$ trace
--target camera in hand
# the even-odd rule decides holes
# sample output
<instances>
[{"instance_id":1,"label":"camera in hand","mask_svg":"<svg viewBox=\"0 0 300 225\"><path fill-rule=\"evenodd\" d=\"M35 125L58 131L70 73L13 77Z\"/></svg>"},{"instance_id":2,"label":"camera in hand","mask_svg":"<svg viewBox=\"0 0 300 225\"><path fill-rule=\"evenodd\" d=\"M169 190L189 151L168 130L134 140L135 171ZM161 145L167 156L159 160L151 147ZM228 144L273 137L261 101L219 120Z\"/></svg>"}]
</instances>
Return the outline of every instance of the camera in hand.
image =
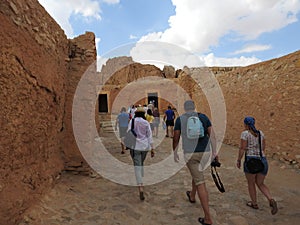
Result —
<instances>
[{"instance_id":1,"label":"camera in hand","mask_svg":"<svg viewBox=\"0 0 300 225\"><path fill-rule=\"evenodd\" d=\"M211 162L211 166L214 167L220 167L221 165L221 163L216 159L215 159Z\"/></svg>"}]
</instances>

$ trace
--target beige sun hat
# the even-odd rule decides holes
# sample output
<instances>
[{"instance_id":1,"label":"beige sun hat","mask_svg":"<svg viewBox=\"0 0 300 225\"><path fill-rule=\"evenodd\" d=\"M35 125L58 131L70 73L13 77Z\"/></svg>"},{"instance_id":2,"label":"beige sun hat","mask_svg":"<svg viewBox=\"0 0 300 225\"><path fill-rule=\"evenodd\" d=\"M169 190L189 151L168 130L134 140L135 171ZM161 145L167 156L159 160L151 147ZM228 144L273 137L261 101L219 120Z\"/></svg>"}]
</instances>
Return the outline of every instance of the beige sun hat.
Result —
<instances>
[{"instance_id":1,"label":"beige sun hat","mask_svg":"<svg viewBox=\"0 0 300 225\"><path fill-rule=\"evenodd\" d=\"M135 112L144 112L145 114L145 110L144 107L138 107Z\"/></svg>"}]
</instances>

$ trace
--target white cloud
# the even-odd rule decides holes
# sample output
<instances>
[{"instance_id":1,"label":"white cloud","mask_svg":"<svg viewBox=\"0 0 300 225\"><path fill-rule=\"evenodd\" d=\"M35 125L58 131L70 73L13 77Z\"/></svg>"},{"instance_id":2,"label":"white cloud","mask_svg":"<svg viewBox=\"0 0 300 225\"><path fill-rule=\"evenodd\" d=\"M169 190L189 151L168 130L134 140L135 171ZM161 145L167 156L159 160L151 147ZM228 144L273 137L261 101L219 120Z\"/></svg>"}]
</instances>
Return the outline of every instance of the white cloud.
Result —
<instances>
[{"instance_id":1,"label":"white cloud","mask_svg":"<svg viewBox=\"0 0 300 225\"><path fill-rule=\"evenodd\" d=\"M101 38L96 37L95 40L96 49L99 49L99 44L101 40Z\"/></svg>"},{"instance_id":2,"label":"white cloud","mask_svg":"<svg viewBox=\"0 0 300 225\"><path fill-rule=\"evenodd\" d=\"M130 54L133 60L140 63L147 64L152 64L157 66L157 67L161 68L165 65L171 65L176 68L183 68L184 66L188 66L192 67L198 65L204 65L204 63L200 61L200 58L189 52L187 50L175 45L169 43L159 42L146 41L144 42L140 42L136 44L136 46L131 49Z\"/></svg>"},{"instance_id":3,"label":"white cloud","mask_svg":"<svg viewBox=\"0 0 300 225\"><path fill-rule=\"evenodd\" d=\"M242 48L243 49L238 50L231 54L251 53L251 52L264 51L272 48L271 45L264 45L254 44L250 44L252 45L247 45Z\"/></svg>"},{"instance_id":4,"label":"white cloud","mask_svg":"<svg viewBox=\"0 0 300 225\"><path fill-rule=\"evenodd\" d=\"M137 39L138 37L134 35L130 35L129 39L132 40L133 39Z\"/></svg>"},{"instance_id":5,"label":"white cloud","mask_svg":"<svg viewBox=\"0 0 300 225\"><path fill-rule=\"evenodd\" d=\"M198 66L204 66L204 64L199 57L190 52L185 49L175 45L168 43L162 42L158 42L147 41L143 42L136 43L136 46L132 48L130 54L133 60L140 63L147 64L152 64L157 66L161 68L165 65L171 65L176 68L182 68L185 66L193 67Z\"/></svg>"},{"instance_id":6,"label":"white cloud","mask_svg":"<svg viewBox=\"0 0 300 225\"><path fill-rule=\"evenodd\" d=\"M104 0L102 1L108 4L116 4L120 3L120 0Z\"/></svg>"},{"instance_id":7,"label":"white cloud","mask_svg":"<svg viewBox=\"0 0 300 225\"><path fill-rule=\"evenodd\" d=\"M105 66L108 59L109 58L100 57L102 56L97 56L97 71L101 71L103 66Z\"/></svg>"},{"instance_id":8,"label":"white cloud","mask_svg":"<svg viewBox=\"0 0 300 225\"><path fill-rule=\"evenodd\" d=\"M176 8L176 14L169 18L169 28L164 31L145 35L141 40L159 41L168 42L181 46L193 52L201 53L209 52L210 46L217 46L220 39L227 34L234 34L237 38L247 40L253 40L263 33L277 30L297 20L296 14L300 11L300 0L264 0L245 0L241 1L231 0L204 0L200 1L196 0L172 0L173 4Z\"/></svg>"},{"instance_id":9,"label":"white cloud","mask_svg":"<svg viewBox=\"0 0 300 225\"><path fill-rule=\"evenodd\" d=\"M158 61L174 61L179 67L185 64L190 67L193 66L201 66L204 64L207 66L245 66L262 61L255 57L249 57L219 58L210 53L210 48L218 45L220 39L230 34L231 41L245 40L244 41L254 40L262 34L268 32L278 30L297 20L297 14L300 10L300 0L243 0L238 1L234 0L184 0L171 0L175 8L175 14L169 18L169 28L163 31L151 33L141 37L136 47L131 51L131 55L135 61L145 62L143 58L149 54L155 55ZM144 51L140 49L139 42L149 41L171 43L175 46L179 46L198 55L203 55L197 61L193 60L189 62L184 56L182 58L173 52L155 48ZM248 53L258 51L262 51L270 49L271 45L252 45L246 46L240 50L235 52L234 54Z\"/></svg>"},{"instance_id":10,"label":"white cloud","mask_svg":"<svg viewBox=\"0 0 300 225\"><path fill-rule=\"evenodd\" d=\"M68 37L72 38L74 35L73 29L71 25L69 20L72 14L77 14L82 16L86 18L92 18L98 20L102 19L101 18L101 14L100 16L101 11L99 3L97 1L89 0L62 0L64 1L58 0L39 0L40 3L57 22L62 28L65 32Z\"/></svg>"},{"instance_id":11,"label":"white cloud","mask_svg":"<svg viewBox=\"0 0 300 225\"><path fill-rule=\"evenodd\" d=\"M199 56L185 49L175 45L169 43L161 42L156 42L146 41L137 43L135 47L131 49L130 54L135 62L138 62L144 64L152 64L162 69L164 65L171 65L177 69L181 68L181 69L185 66L192 67L215 66L247 66L262 61L255 57L245 57L243 56L239 57L227 58L215 57L213 53L206 55Z\"/></svg>"},{"instance_id":12,"label":"white cloud","mask_svg":"<svg viewBox=\"0 0 300 225\"><path fill-rule=\"evenodd\" d=\"M215 57L213 53L211 53L209 54L200 58L205 62L206 67L207 66L246 66L257 63L261 62L262 61L255 57L246 57L242 56L238 58L221 58Z\"/></svg>"}]
</instances>

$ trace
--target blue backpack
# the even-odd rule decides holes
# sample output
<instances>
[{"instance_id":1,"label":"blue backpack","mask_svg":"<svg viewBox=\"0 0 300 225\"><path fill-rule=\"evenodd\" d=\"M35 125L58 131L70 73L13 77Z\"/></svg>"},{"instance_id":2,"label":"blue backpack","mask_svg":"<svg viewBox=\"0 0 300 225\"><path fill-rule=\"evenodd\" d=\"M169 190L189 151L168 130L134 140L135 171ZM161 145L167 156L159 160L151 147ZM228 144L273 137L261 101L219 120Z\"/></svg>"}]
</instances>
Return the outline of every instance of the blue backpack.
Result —
<instances>
[{"instance_id":1,"label":"blue backpack","mask_svg":"<svg viewBox=\"0 0 300 225\"><path fill-rule=\"evenodd\" d=\"M189 117L188 116L187 123L187 128L186 132L188 140L189 139L194 139L203 138L205 134L204 129L203 123L202 122L199 117L199 116L198 112L197 115L193 115Z\"/></svg>"}]
</instances>

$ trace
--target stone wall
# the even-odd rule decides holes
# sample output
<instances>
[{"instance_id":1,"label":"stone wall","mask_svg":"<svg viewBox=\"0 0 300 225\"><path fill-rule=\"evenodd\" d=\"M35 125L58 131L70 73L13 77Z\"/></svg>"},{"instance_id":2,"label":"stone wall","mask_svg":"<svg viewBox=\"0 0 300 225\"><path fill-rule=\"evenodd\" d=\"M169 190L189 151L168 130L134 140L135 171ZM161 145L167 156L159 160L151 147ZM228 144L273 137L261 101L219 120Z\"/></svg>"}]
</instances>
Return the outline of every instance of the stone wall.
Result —
<instances>
[{"instance_id":1,"label":"stone wall","mask_svg":"<svg viewBox=\"0 0 300 225\"><path fill-rule=\"evenodd\" d=\"M70 171L77 173L90 174L90 169L89 167L83 158L78 148L74 137L72 123L72 114L73 98L78 84L82 76L84 75L88 67L89 73L96 74L96 56L95 37L93 33L87 32L86 34L70 40L69 45L69 58L67 58L68 64L67 82L66 89L66 101L65 108L64 127L65 129L63 133L64 134L63 145L63 159L65 163L65 170Z\"/></svg>"},{"instance_id":2,"label":"stone wall","mask_svg":"<svg viewBox=\"0 0 300 225\"><path fill-rule=\"evenodd\" d=\"M1 105L0 116L0 197L0 224L16 224L22 213L54 185L62 170L68 168L70 160L83 161L75 146L75 142L72 138L71 113L72 95L83 72L91 62L96 58L94 38L94 34L88 33L73 40L68 40L63 31L36 0L1 0L0 5L0 21L1 25L0 46L1 51L0 60L0 101Z\"/></svg>"},{"instance_id":3,"label":"stone wall","mask_svg":"<svg viewBox=\"0 0 300 225\"><path fill-rule=\"evenodd\" d=\"M253 116L256 120L256 127L264 132L267 141L267 145L266 149L268 156L278 159L299 168L300 156L300 140L298 136L300 123L300 78L300 51L282 57L245 67L226 68L220 67L209 68L211 73L215 75L222 90L225 101L226 109L226 126L224 143L232 145L239 146L240 142L240 133L244 130L243 121L244 117L249 116ZM203 68L186 68L178 74L177 82L184 88L195 101L198 109L206 114L211 115L211 109L206 97L197 82L197 77L203 76ZM208 85L203 89L210 89Z\"/></svg>"},{"instance_id":4,"label":"stone wall","mask_svg":"<svg viewBox=\"0 0 300 225\"><path fill-rule=\"evenodd\" d=\"M227 125L225 141L228 144L239 145L240 132L243 130L243 118L249 115L256 118L257 128L262 130L265 133L267 142L267 151L270 155L277 154L281 158L290 163L295 164L297 159L299 162L300 148L299 130L300 124L300 51L296 52L283 57L241 68L238 68L232 71L219 76L218 79L223 92L226 103L227 111Z\"/></svg>"}]
</instances>

